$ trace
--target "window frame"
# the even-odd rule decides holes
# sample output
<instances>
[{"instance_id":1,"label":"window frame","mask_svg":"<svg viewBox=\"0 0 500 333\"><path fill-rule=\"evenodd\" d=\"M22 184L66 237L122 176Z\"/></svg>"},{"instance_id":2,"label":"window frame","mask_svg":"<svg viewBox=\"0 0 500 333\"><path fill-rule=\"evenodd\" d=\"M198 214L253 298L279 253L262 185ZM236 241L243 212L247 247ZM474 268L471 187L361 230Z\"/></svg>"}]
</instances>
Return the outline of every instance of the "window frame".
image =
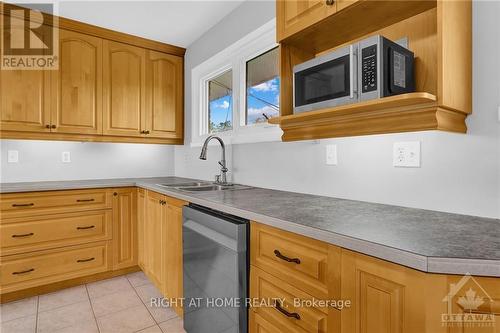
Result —
<instances>
[{"instance_id":1,"label":"window frame","mask_svg":"<svg viewBox=\"0 0 500 333\"><path fill-rule=\"evenodd\" d=\"M214 133L223 138L227 144L252 143L259 142L280 141L282 132L279 126L266 123L252 124L246 125L246 63L278 46L275 39L276 33L276 19L272 20L242 38L196 67L191 70L191 91L192 95L191 104L191 146L201 146L205 139L212 133L208 133L209 123L208 81L227 71L232 69L232 130Z\"/></svg>"},{"instance_id":2,"label":"window frame","mask_svg":"<svg viewBox=\"0 0 500 333\"><path fill-rule=\"evenodd\" d=\"M265 47L255 52L246 55L245 60L244 59L240 65L241 74L240 72L241 82L241 93L243 103L240 103L240 120L239 127L267 127L271 125L264 123L246 124L247 100L247 91L248 87L246 86L247 82L247 63L252 60L276 48L279 48L279 44L275 43L274 47ZM281 87L281 80L280 85Z\"/></svg>"}]
</instances>

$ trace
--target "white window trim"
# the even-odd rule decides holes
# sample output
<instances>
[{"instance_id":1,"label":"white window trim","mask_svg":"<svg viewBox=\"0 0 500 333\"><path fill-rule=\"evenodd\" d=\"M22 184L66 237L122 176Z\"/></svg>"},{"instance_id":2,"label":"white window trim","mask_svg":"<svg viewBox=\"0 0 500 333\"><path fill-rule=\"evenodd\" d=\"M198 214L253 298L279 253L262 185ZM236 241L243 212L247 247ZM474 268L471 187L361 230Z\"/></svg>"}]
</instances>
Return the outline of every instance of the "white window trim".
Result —
<instances>
[{"instance_id":1,"label":"white window trim","mask_svg":"<svg viewBox=\"0 0 500 333\"><path fill-rule=\"evenodd\" d=\"M246 99L246 62L278 46L276 42L276 20L273 19L191 70L191 90L192 94L191 107L191 147L201 146L209 134L205 132L208 125L208 110L206 82L210 79L232 68L233 82L233 111L233 130L216 133L228 144L236 144L277 141L281 140L282 131L279 126L266 123L250 125L245 125Z\"/></svg>"}]
</instances>

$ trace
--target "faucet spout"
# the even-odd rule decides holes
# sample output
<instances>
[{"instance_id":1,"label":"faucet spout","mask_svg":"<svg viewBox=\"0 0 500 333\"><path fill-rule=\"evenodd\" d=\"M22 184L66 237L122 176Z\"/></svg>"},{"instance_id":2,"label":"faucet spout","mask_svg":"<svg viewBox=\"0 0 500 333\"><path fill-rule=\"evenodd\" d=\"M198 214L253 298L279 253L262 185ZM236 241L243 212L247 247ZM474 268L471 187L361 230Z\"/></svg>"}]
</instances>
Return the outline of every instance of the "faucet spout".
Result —
<instances>
[{"instance_id":1,"label":"faucet spout","mask_svg":"<svg viewBox=\"0 0 500 333\"><path fill-rule=\"evenodd\" d=\"M209 135L211 136L207 137L202 147L201 152L199 158L202 160L206 160L207 156L207 151L209 142L213 139L217 140L220 144L222 149L221 150L221 160L217 163L220 165L221 169L221 174L217 176L215 182L219 184L230 185L227 181L226 172L227 174L228 170L226 166L225 149L225 145L223 140L218 136L214 135Z\"/></svg>"}]
</instances>

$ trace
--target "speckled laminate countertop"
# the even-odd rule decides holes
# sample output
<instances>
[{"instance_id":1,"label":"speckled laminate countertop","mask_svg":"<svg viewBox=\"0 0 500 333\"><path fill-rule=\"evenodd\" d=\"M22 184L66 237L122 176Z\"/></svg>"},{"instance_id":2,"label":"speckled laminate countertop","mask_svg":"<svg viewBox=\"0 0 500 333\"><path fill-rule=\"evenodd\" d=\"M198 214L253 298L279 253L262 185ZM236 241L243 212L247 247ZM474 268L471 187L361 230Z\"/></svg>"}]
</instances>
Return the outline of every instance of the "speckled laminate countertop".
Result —
<instances>
[{"instance_id":1,"label":"speckled laminate countertop","mask_svg":"<svg viewBox=\"0 0 500 333\"><path fill-rule=\"evenodd\" d=\"M500 220L364 202L259 188L193 193L168 188L156 185L163 183L180 183L193 180L179 177L163 177L157 178L105 179L70 181L15 183L0 183L0 193L112 187L137 186L266 224L317 239L352 250L400 264L426 272L463 274L468 272L475 275L495 276L500 277Z\"/></svg>"}]
</instances>

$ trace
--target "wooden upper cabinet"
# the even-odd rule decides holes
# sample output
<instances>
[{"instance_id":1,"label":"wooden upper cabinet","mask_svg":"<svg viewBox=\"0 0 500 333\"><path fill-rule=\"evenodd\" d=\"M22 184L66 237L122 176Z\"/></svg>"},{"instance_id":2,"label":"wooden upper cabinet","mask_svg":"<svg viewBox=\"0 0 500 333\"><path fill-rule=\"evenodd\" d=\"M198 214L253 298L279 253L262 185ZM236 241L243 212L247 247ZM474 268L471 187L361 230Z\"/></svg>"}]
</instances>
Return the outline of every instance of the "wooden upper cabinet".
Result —
<instances>
[{"instance_id":1,"label":"wooden upper cabinet","mask_svg":"<svg viewBox=\"0 0 500 333\"><path fill-rule=\"evenodd\" d=\"M59 70L54 71L54 92L51 122L53 132L87 134L102 134L102 39L87 35L60 29L60 57Z\"/></svg>"},{"instance_id":2,"label":"wooden upper cabinet","mask_svg":"<svg viewBox=\"0 0 500 333\"><path fill-rule=\"evenodd\" d=\"M127 136L140 136L143 129L146 98L146 53L145 49L121 43L108 41L104 41L104 48L103 93L104 107L103 105L104 116L103 120L104 126L103 133L108 135Z\"/></svg>"},{"instance_id":3,"label":"wooden upper cabinet","mask_svg":"<svg viewBox=\"0 0 500 333\"><path fill-rule=\"evenodd\" d=\"M277 39L279 41L313 24L322 20L336 11L336 0L310 0L306 1L302 0L277 0Z\"/></svg>"},{"instance_id":4,"label":"wooden upper cabinet","mask_svg":"<svg viewBox=\"0 0 500 333\"><path fill-rule=\"evenodd\" d=\"M183 58L178 56L170 55L149 50L148 54L147 71L148 103L146 115L146 131L149 131L147 137L166 138L181 138L183 133Z\"/></svg>"},{"instance_id":5,"label":"wooden upper cabinet","mask_svg":"<svg viewBox=\"0 0 500 333\"><path fill-rule=\"evenodd\" d=\"M49 132L50 122L50 71L32 70L0 70L0 109L1 114L0 125L2 131L45 132Z\"/></svg>"}]
</instances>

